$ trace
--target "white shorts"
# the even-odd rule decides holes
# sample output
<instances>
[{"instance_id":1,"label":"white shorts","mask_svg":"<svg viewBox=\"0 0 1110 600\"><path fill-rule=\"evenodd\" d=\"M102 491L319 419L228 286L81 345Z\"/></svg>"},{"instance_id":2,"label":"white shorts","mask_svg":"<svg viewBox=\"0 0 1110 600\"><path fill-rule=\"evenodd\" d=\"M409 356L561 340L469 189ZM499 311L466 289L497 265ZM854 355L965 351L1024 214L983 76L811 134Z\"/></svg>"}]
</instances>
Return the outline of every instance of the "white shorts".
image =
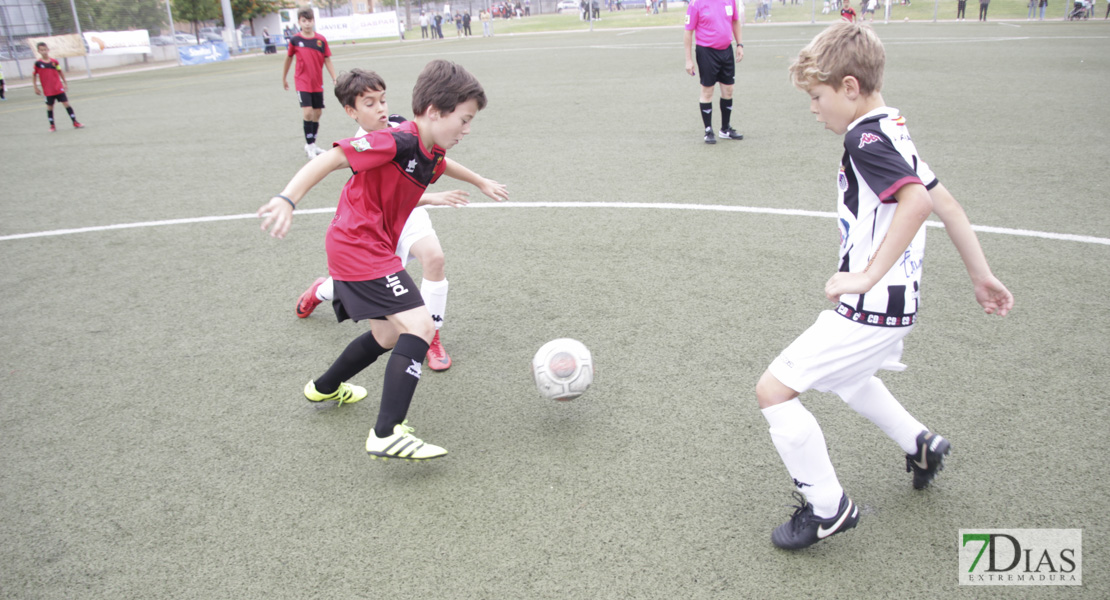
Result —
<instances>
[{"instance_id":1,"label":"white shorts","mask_svg":"<svg viewBox=\"0 0 1110 600\"><path fill-rule=\"evenodd\" d=\"M405 265L414 258L411 252L412 246L418 241L430 235L435 235L435 231L432 225L427 209L422 206L418 206L413 210L405 224L399 238L396 254Z\"/></svg>"},{"instance_id":2,"label":"white shorts","mask_svg":"<svg viewBox=\"0 0 1110 600\"><path fill-rule=\"evenodd\" d=\"M902 371L907 367L900 362L903 349L903 340L913 327L881 327L865 325L852 321L830 310L822 312L815 323L786 348L770 365L769 370L781 383L800 393L811 389L839 394L843 399L849 398L880 369Z\"/></svg>"}]
</instances>

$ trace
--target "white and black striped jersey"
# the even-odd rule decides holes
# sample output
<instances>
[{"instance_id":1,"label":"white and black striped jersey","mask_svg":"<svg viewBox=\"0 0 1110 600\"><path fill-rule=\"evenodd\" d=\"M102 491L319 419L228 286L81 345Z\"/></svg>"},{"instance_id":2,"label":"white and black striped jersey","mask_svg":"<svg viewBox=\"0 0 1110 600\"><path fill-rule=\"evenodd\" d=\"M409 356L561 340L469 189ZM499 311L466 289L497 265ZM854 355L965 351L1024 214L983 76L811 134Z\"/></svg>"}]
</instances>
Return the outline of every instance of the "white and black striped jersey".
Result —
<instances>
[{"instance_id":1,"label":"white and black striped jersey","mask_svg":"<svg viewBox=\"0 0 1110 600\"><path fill-rule=\"evenodd\" d=\"M880 247L890 227L897 205L894 194L906 184L919 183L930 189L939 183L928 165L919 158L903 118L896 109L885 107L870 112L849 126L844 139L845 150L838 175L838 220L841 237L838 270L842 272L863 272ZM838 313L855 321L875 326L908 326L916 322L925 243L925 228L923 224L902 257L868 293L842 295Z\"/></svg>"}]
</instances>

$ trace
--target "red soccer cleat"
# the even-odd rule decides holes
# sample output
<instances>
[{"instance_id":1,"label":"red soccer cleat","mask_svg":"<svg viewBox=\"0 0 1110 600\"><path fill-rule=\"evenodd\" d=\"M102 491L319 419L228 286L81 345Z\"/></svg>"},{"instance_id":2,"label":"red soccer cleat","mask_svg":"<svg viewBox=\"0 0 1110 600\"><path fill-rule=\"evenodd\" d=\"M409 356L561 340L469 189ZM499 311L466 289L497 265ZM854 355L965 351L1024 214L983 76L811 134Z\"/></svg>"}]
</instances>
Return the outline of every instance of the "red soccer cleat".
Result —
<instances>
[{"instance_id":1,"label":"red soccer cleat","mask_svg":"<svg viewBox=\"0 0 1110 600\"><path fill-rule=\"evenodd\" d=\"M316 292L319 287L327 278L321 277L316 279L312 285L299 297L296 309L296 314L298 318L306 318L310 316L315 309L322 301L316 297Z\"/></svg>"},{"instance_id":2,"label":"red soccer cleat","mask_svg":"<svg viewBox=\"0 0 1110 600\"><path fill-rule=\"evenodd\" d=\"M73 127L76 129L84 128L84 125L76 121L73 122Z\"/></svg>"},{"instance_id":3,"label":"red soccer cleat","mask_svg":"<svg viewBox=\"0 0 1110 600\"><path fill-rule=\"evenodd\" d=\"M428 367L434 371L444 371L451 367L452 361L450 357L442 345L440 340L439 331L437 331L429 346L427 354Z\"/></svg>"},{"instance_id":4,"label":"red soccer cleat","mask_svg":"<svg viewBox=\"0 0 1110 600\"><path fill-rule=\"evenodd\" d=\"M49 130L52 133L56 131L56 128L54 124L51 124Z\"/></svg>"}]
</instances>

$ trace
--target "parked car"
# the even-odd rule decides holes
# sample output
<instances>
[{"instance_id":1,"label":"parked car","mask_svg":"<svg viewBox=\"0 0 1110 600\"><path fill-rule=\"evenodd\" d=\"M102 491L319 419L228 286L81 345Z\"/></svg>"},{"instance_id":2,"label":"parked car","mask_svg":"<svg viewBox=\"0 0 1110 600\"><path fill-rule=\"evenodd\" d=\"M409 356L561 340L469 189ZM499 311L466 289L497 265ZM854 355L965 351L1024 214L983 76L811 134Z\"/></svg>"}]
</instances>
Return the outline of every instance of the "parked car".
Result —
<instances>
[{"instance_id":1,"label":"parked car","mask_svg":"<svg viewBox=\"0 0 1110 600\"><path fill-rule=\"evenodd\" d=\"M580 3L574 0L561 0L556 4L556 9L557 13L561 13L564 11L576 11L580 10Z\"/></svg>"}]
</instances>

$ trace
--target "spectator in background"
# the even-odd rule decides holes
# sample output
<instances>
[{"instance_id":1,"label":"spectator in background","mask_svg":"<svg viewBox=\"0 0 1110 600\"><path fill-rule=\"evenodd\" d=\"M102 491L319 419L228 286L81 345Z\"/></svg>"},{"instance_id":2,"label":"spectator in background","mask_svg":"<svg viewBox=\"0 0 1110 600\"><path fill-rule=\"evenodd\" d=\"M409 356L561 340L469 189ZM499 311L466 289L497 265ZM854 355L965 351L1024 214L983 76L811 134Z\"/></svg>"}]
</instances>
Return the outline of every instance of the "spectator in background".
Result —
<instances>
[{"instance_id":1,"label":"spectator in background","mask_svg":"<svg viewBox=\"0 0 1110 600\"><path fill-rule=\"evenodd\" d=\"M979 21L986 22L987 18L987 13L989 5L989 0L979 0L980 2Z\"/></svg>"},{"instance_id":2,"label":"spectator in background","mask_svg":"<svg viewBox=\"0 0 1110 600\"><path fill-rule=\"evenodd\" d=\"M957 20L960 21L965 20L965 16L966 0L958 0L957 11Z\"/></svg>"},{"instance_id":3,"label":"spectator in background","mask_svg":"<svg viewBox=\"0 0 1110 600\"><path fill-rule=\"evenodd\" d=\"M463 21L464 35L468 37L472 35L471 26L471 22L472 18L468 10L463 15Z\"/></svg>"},{"instance_id":4,"label":"spectator in background","mask_svg":"<svg viewBox=\"0 0 1110 600\"><path fill-rule=\"evenodd\" d=\"M456 27L457 38L462 38L463 21L461 13L456 12L454 18L454 23Z\"/></svg>"},{"instance_id":5,"label":"spectator in background","mask_svg":"<svg viewBox=\"0 0 1110 600\"><path fill-rule=\"evenodd\" d=\"M425 12L420 13L419 21L422 35L422 39L427 38L429 34L428 29L428 18Z\"/></svg>"},{"instance_id":6,"label":"spectator in background","mask_svg":"<svg viewBox=\"0 0 1110 600\"><path fill-rule=\"evenodd\" d=\"M483 28L483 37L493 37L492 18L489 12L485 9L481 9L479 15L479 20L481 21Z\"/></svg>"},{"instance_id":7,"label":"spectator in background","mask_svg":"<svg viewBox=\"0 0 1110 600\"><path fill-rule=\"evenodd\" d=\"M849 22L854 22L856 15L855 10L851 7L850 0L844 0L843 7L840 12L842 20Z\"/></svg>"}]
</instances>

